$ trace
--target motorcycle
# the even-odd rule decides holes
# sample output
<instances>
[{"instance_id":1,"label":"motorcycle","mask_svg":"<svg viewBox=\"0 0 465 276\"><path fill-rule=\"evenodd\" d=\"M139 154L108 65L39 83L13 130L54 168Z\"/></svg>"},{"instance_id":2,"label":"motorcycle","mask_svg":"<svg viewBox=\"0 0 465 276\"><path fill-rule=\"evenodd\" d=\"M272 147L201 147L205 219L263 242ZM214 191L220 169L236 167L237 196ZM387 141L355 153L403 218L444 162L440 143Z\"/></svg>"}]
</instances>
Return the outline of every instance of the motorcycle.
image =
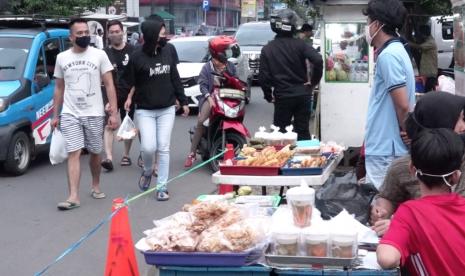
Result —
<instances>
[{"instance_id":1,"label":"motorcycle","mask_svg":"<svg viewBox=\"0 0 465 276\"><path fill-rule=\"evenodd\" d=\"M237 155L239 153L243 145L247 143L246 137L250 136L248 129L243 124L245 112L247 84L225 72L220 75L213 73L216 84L211 95L215 105L211 110L209 118L203 123L206 128L197 149L197 153L201 155L203 162L224 151L226 144L232 144ZM210 166L213 171L219 171L219 158L211 162ZM189 131L191 143L195 132L195 127Z\"/></svg>"}]
</instances>

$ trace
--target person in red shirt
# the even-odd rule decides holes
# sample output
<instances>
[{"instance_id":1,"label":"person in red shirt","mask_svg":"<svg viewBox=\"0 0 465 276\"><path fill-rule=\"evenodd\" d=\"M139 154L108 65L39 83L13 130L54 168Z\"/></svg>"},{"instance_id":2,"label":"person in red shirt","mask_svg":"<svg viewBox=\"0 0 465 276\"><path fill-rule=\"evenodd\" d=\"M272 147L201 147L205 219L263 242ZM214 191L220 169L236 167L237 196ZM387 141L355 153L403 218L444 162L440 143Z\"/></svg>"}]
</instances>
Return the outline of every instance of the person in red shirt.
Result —
<instances>
[{"instance_id":1,"label":"person in red shirt","mask_svg":"<svg viewBox=\"0 0 465 276\"><path fill-rule=\"evenodd\" d=\"M383 269L394 268L398 266L406 266L412 275L462 275L465 271L465 259L461 258L465 252L465 198L451 191L452 186L459 182L461 161L464 151L464 144L458 135L449 129L426 129L413 139L411 146L411 155L412 161L410 165L411 172L415 174L420 184L421 198L402 203L394 214L389 229L382 239L377 249L377 261Z\"/></svg>"}]
</instances>

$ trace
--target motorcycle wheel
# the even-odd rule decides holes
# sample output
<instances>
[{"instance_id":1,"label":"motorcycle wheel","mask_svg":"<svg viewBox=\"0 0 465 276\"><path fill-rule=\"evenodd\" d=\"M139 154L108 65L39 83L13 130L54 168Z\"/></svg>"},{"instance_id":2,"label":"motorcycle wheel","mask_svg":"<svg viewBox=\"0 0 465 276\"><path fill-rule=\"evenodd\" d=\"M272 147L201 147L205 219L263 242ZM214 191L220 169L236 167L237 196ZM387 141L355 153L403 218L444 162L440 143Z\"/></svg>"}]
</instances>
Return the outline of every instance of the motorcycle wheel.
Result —
<instances>
[{"instance_id":1,"label":"motorcycle wheel","mask_svg":"<svg viewBox=\"0 0 465 276\"><path fill-rule=\"evenodd\" d=\"M226 144L233 144L235 155L237 155L240 151L243 145L247 143L247 142L246 138L242 135L236 132L227 132L226 135ZM210 158L222 152L223 148L222 142L222 138L220 135L214 142L210 151ZM217 159L210 162L210 166L211 170L215 172L219 170L219 163L222 159L221 157Z\"/></svg>"}]
</instances>

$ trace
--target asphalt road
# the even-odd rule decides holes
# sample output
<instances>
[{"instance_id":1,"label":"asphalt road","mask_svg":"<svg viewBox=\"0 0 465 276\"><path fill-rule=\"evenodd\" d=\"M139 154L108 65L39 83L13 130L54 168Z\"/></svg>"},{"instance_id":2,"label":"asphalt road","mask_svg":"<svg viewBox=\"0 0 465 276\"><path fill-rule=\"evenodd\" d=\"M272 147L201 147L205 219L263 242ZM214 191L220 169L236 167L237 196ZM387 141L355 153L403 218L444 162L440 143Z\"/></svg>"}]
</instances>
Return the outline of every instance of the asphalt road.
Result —
<instances>
[{"instance_id":1,"label":"asphalt road","mask_svg":"<svg viewBox=\"0 0 465 276\"><path fill-rule=\"evenodd\" d=\"M121 167L116 163L114 172L101 174L102 189L107 195L106 199L93 199L90 195L90 172L88 166L88 155L81 159L82 168L81 187L81 207L70 211L57 211L56 204L66 199L67 193L66 169L64 164L54 166L50 165L47 154L40 156L33 163L27 174L19 177L9 177L0 171L0 275L32 275L48 265L68 247L110 214L112 198L131 197L141 192L136 184L141 172L135 163L138 155L139 146L137 142L132 150L131 155L134 164L130 167ZM171 199L166 202L157 202L153 196L144 197L130 205L129 212L133 242L143 237L143 231L152 227L152 220L162 218L180 210L184 204L190 202L199 195L213 192L217 189L210 181L211 172L207 166L190 175L171 183L169 187ZM50 269L46 275L103 275L106 259L109 234L109 225L105 224L97 233L83 243L81 247L65 257ZM183 164L190 145L187 131L196 122L196 115L185 118L178 116L176 120L172 136L170 177L172 177L184 172ZM253 88L252 101L247 107L245 123L251 133L255 132L261 124L269 127L272 121L272 106L264 101L260 88ZM142 254L136 252L140 274L146 276L151 269L145 262ZM122 150L122 143L115 143L114 160L119 161Z\"/></svg>"}]
</instances>

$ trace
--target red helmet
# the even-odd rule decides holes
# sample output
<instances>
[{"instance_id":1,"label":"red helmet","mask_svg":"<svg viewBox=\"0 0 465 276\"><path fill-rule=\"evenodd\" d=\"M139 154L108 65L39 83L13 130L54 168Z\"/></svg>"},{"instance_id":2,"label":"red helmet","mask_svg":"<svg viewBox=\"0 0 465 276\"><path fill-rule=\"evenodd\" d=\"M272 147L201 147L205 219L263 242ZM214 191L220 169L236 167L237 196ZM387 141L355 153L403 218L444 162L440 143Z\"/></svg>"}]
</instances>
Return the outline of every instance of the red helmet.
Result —
<instances>
[{"instance_id":1,"label":"red helmet","mask_svg":"<svg viewBox=\"0 0 465 276\"><path fill-rule=\"evenodd\" d=\"M209 50L212 57L215 58L224 63L226 63L228 59L232 57L236 58L240 56L240 50L238 45L235 39L229 36L217 36L219 37L212 38L209 42Z\"/></svg>"}]
</instances>

